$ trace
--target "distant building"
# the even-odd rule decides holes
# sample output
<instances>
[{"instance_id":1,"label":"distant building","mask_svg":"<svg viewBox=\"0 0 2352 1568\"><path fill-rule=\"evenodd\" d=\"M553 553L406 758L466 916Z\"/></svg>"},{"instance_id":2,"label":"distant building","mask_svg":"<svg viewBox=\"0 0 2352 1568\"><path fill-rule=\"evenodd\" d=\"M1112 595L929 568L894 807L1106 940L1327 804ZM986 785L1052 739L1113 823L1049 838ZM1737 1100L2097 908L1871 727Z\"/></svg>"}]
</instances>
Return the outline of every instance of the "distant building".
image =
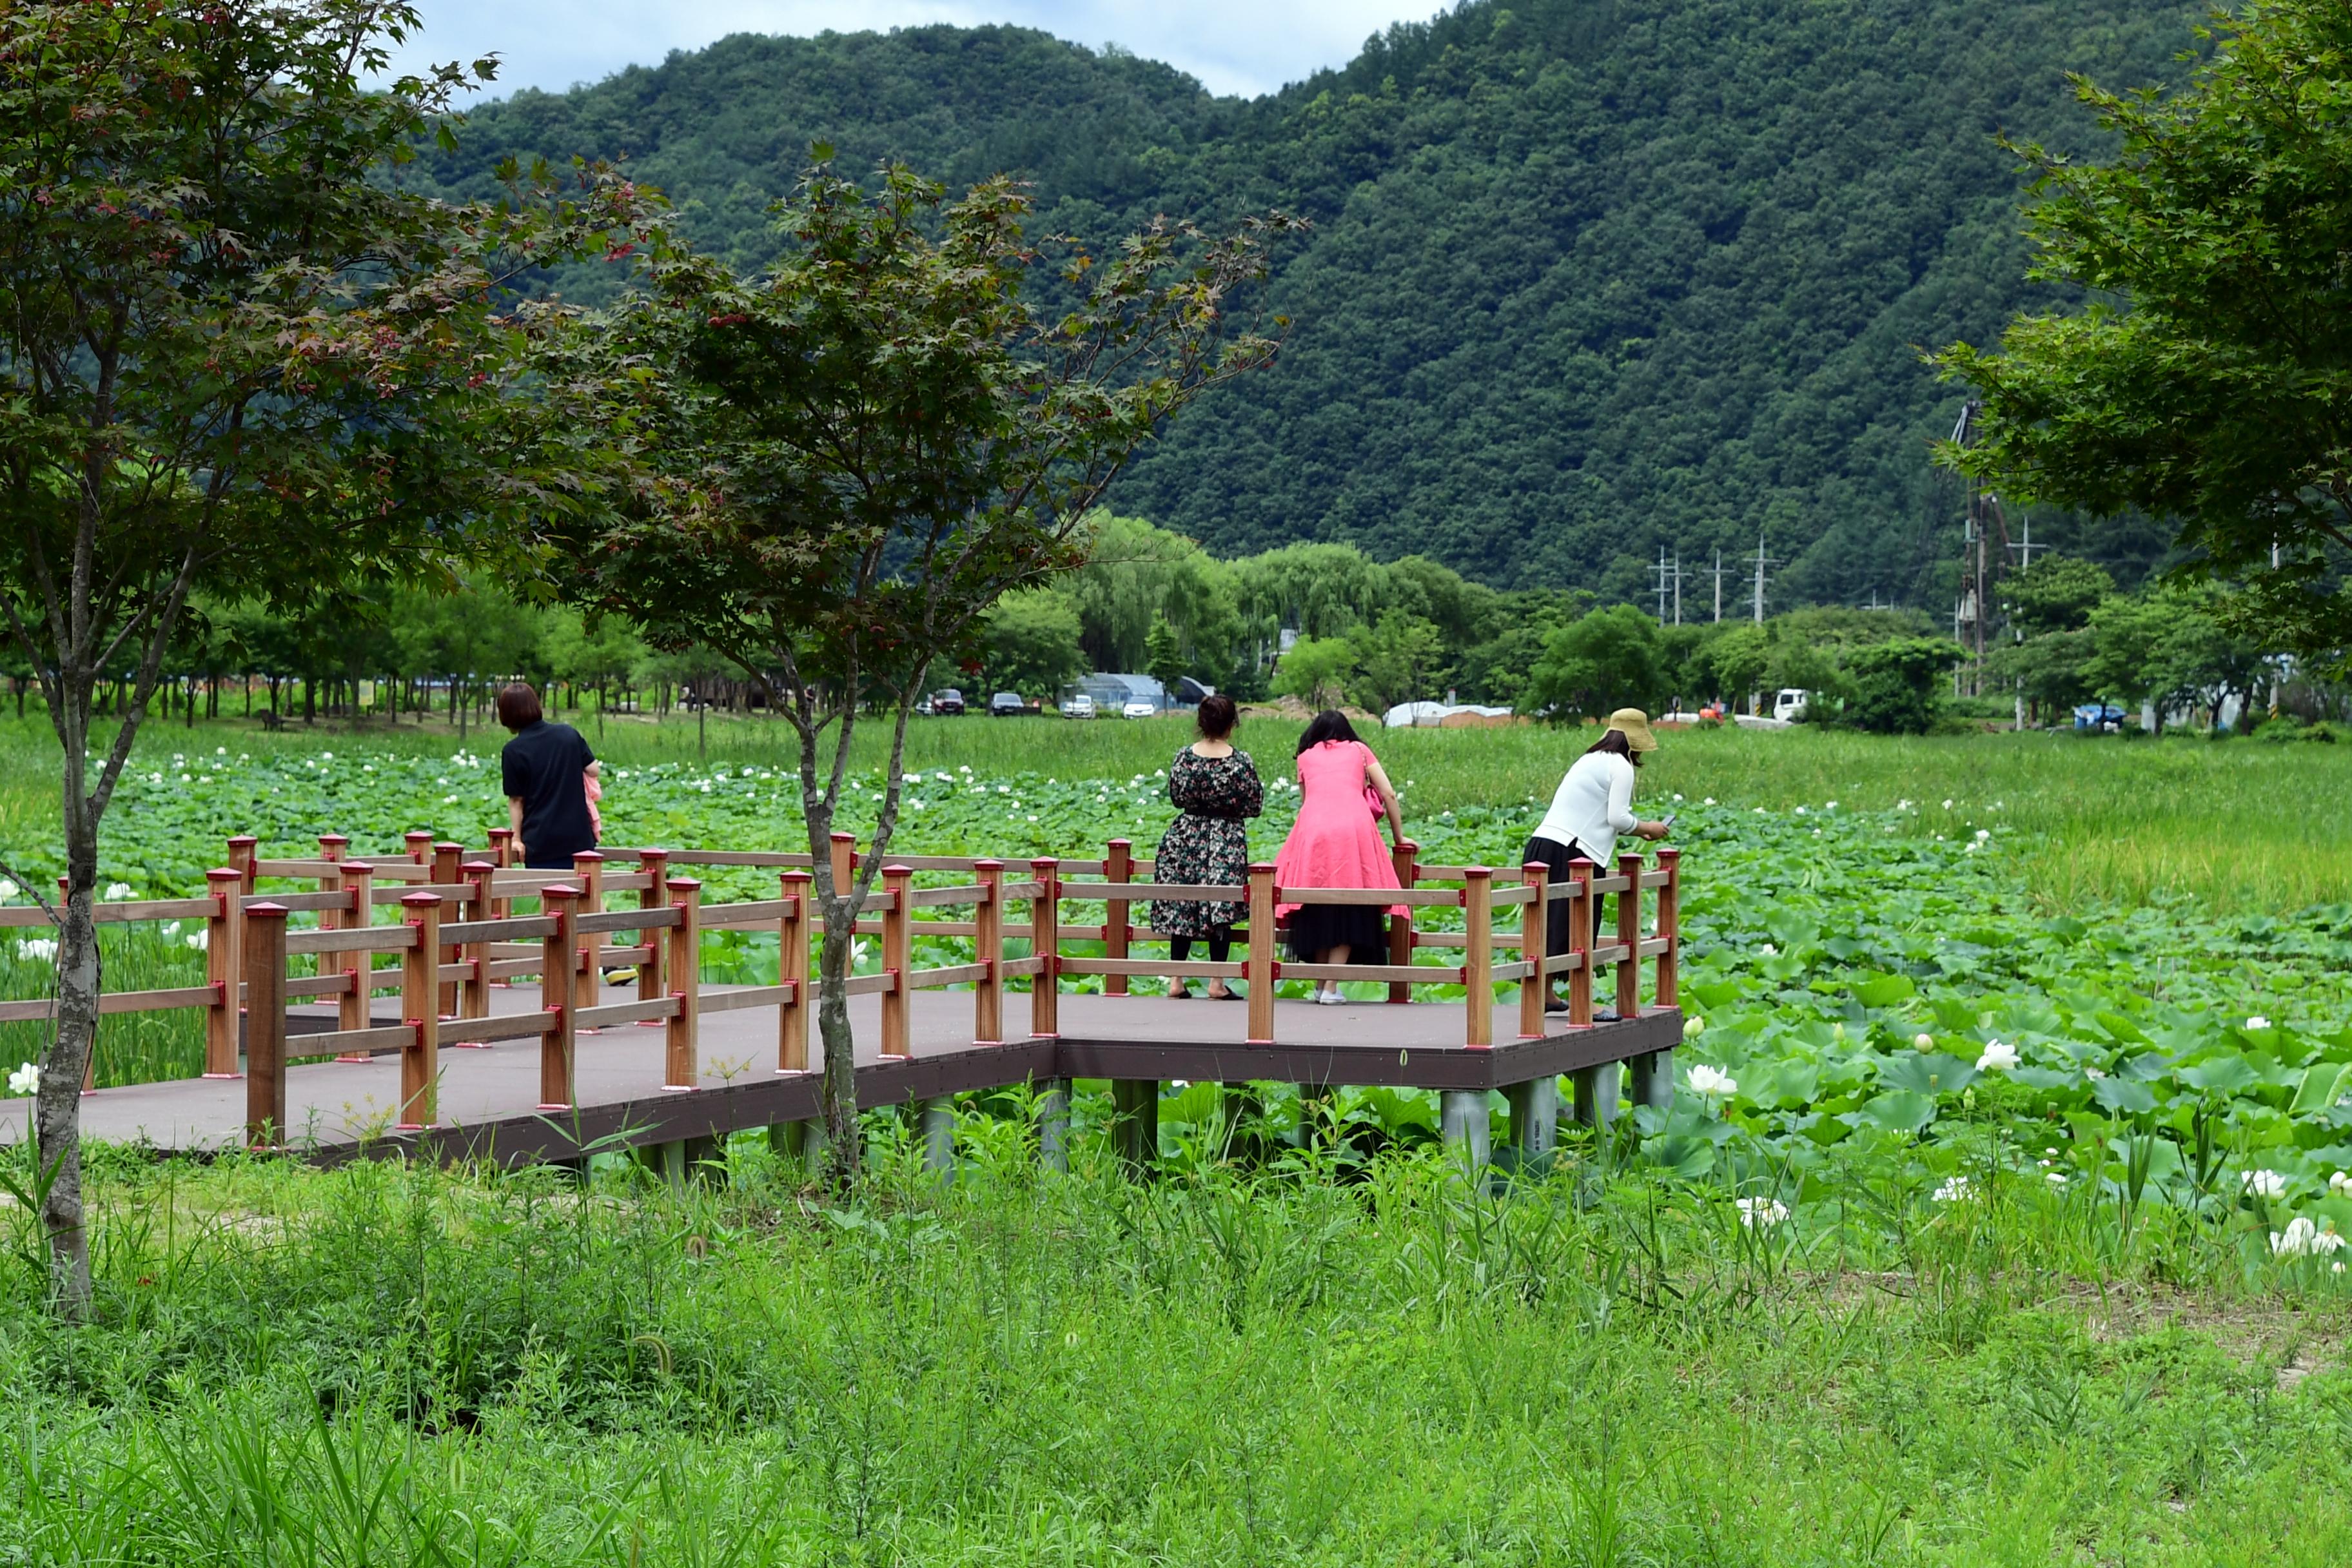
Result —
<instances>
[{"instance_id":1,"label":"distant building","mask_svg":"<svg viewBox=\"0 0 2352 1568\"><path fill-rule=\"evenodd\" d=\"M1171 705L1168 691L1160 680L1148 675L1098 672L1083 677L1074 683L1071 689L1093 697L1097 708L1116 717L1128 703L1139 700L1150 702L1156 710L1165 710Z\"/></svg>"}]
</instances>

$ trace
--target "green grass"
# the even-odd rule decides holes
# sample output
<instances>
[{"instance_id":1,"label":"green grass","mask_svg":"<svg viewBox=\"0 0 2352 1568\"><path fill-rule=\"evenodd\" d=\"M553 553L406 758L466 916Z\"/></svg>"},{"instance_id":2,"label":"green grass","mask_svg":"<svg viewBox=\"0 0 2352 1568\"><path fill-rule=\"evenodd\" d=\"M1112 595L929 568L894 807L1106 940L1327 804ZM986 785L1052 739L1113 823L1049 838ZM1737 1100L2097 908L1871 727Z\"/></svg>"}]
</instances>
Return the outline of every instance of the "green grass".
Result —
<instances>
[{"instance_id":1,"label":"green grass","mask_svg":"<svg viewBox=\"0 0 2352 1568\"><path fill-rule=\"evenodd\" d=\"M1980 816L1998 807L2007 826L2035 839L2023 865L2026 884L2042 908L2056 913L2180 895L2214 910L2285 912L2352 896L2352 747L2039 734L1888 739L1802 728L1778 733L1730 731L1669 733L1647 772L1645 802L1674 793L1774 809L1837 799L1850 808L1884 809L1903 799ZM907 763L921 772L966 766L993 777L1033 772L1066 779L1118 777L1162 767L1191 733L1182 720L1073 721L972 718L918 721L911 727ZM1417 821L1441 810L1545 801L1586 736L1530 725L1487 731L1407 731L1371 736ZM142 739L143 757L227 747L259 757L293 756L354 743L412 754L447 754L457 737L446 725L331 727L270 734L240 721L153 727ZM40 721L0 720L0 845L10 853L57 841L54 742ZM692 762L698 753L693 721L596 720L570 713L616 767ZM712 719L707 745L711 763L794 765L789 733L772 721ZM1255 719L1240 736L1270 777L1284 768L1297 726ZM868 728L861 759L878 766L885 735ZM469 731L470 748L493 752L502 731Z\"/></svg>"},{"instance_id":2,"label":"green grass","mask_svg":"<svg viewBox=\"0 0 2352 1568\"><path fill-rule=\"evenodd\" d=\"M936 1193L893 1142L858 1205L812 1208L746 1139L720 1188L670 1194L614 1169L583 1197L541 1173L494 1181L371 1166L319 1175L237 1163L206 1171L118 1165L102 1186L100 1322L70 1333L43 1324L28 1268L0 1275L0 1358L14 1416L0 1436L0 1535L28 1563L2340 1563L2352 1550L2352 1512L2337 1474L2352 1378L2326 1362L2345 1327L2340 1299L2286 1275L2245 1284L2228 1248L2165 1224L2121 1256L2085 1248L2114 1218L2018 1176L1962 1213L1869 1194L1759 1232L1740 1227L1723 1194L1581 1167L1500 1198L1471 1192L1433 1156L1391 1160L1358 1184L1223 1171L1138 1188L1090 1159L1072 1177L1040 1176L1003 1122L975 1128L963 1180ZM2096 1289L2073 1272L2104 1259Z\"/></svg>"}]
</instances>

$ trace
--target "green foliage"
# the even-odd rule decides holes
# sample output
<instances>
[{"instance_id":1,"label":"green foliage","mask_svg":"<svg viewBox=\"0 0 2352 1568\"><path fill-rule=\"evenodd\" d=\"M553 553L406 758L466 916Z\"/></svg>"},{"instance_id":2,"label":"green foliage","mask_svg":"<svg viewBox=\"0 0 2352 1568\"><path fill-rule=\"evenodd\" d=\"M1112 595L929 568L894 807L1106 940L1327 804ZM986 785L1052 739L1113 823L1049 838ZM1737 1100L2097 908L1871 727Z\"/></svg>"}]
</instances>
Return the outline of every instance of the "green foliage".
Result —
<instances>
[{"instance_id":1,"label":"green foliage","mask_svg":"<svg viewBox=\"0 0 2352 1568\"><path fill-rule=\"evenodd\" d=\"M2112 575L2095 563L2049 553L2002 581L2011 629L2029 639L2050 633L2076 631L2087 625L2091 613L2116 591Z\"/></svg>"},{"instance_id":2,"label":"green foliage","mask_svg":"<svg viewBox=\"0 0 2352 1568\"><path fill-rule=\"evenodd\" d=\"M1284 694L1297 697L1311 709L1320 710L1333 706L1342 699L1347 683L1355 678L1358 658L1353 645L1344 637L1316 637L1301 636L1283 656L1276 669L1275 689Z\"/></svg>"},{"instance_id":3,"label":"green foliage","mask_svg":"<svg viewBox=\"0 0 2352 1568\"><path fill-rule=\"evenodd\" d=\"M2160 725L2167 711L2179 706L2216 712L2227 696L2249 697L2267 668L2261 647L2234 631L2222 616L2223 595L2208 584L2169 586L2145 595L2112 598L2090 614L2087 629L2092 649L2081 670L2095 690L2155 705Z\"/></svg>"},{"instance_id":4,"label":"green foliage","mask_svg":"<svg viewBox=\"0 0 2352 1568\"><path fill-rule=\"evenodd\" d=\"M1389 610L1372 626L1351 635L1349 640L1357 667L1347 683L1350 698L1371 712L1383 713L1398 704L1433 697L1433 680L1444 658L1444 636L1435 624L1402 611Z\"/></svg>"},{"instance_id":5,"label":"green foliage","mask_svg":"<svg viewBox=\"0 0 2352 1568\"><path fill-rule=\"evenodd\" d=\"M997 602L984 616L982 668L988 687L1041 695L1050 703L1064 687L1087 671L1086 658L1079 645L1080 618L1069 594L1055 587L1014 591Z\"/></svg>"},{"instance_id":6,"label":"green foliage","mask_svg":"<svg viewBox=\"0 0 2352 1568\"><path fill-rule=\"evenodd\" d=\"M1941 599L1936 561L1957 539L1918 454L1951 427L1954 405L1907 345L1990 338L2007 317L2052 295L2023 279L2011 166L1987 134L1995 126L2081 153L2101 145L2061 77L2071 68L2128 83L2172 79L2200 5L2105 0L1986 10L1957 0L1874 12L1770 0L1687 6L1652 0L1483 0L1373 37L1355 60L1254 103L1215 99L1166 67L999 26L729 39L565 94L526 93L472 110L455 154L426 150L404 177L443 191L488 195L482 171L502 156L628 153L634 173L674 195L693 243L745 271L769 260L765 208L812 142L833 142L848 168L898 158L964 185L1005 170L1035 182L1040 227L1107 245L1159 212L1213 215L1276 205L1314 216L1318 234L1268 289L1269 305L1305 324L1282 373L1234 389L1142 455L1113 501L1232 556L1307 541L1355 540L1382 558L1423 553L1490 584L1578 584L1616 600L1639 595L1660 542L1694 563L1718 546L1733 560L1768 533L1777 600ZM607 300L618 280L582 268L560 278L569 297ZM2148 553L2136 535L2115 540L2117 557ZM1288 622L1318 637L1347 628Z\"/></svg>"},{"instance_id":7,"label":"green foliage","mask_svg":"<svg viewBox=\"0 0 2352 1568\"><path fill-rule=\"evenodd\" d=\"M2232 608L2242 627L2340 658L2352 645L2352 595L2341 585L2352 549L2352 467L2341 434L2352 405L2342 370L2352 346L2341 310L2342 258L2352 238L2352 124L2345 115L2344 82L2352 76L2352 19L2332 0L2254 0L2201 34L2216 46L2185 85L2158 96L2076 83L2079 97L2121 141L2111 158L2081 160L2026 141L2012 143L2036 176L2030 226L2038 247L2031 277L2089 289L2128 306L2021 315L1990 353L1959 342L1937 358L1946 375L1980 389L1985 415L1981 444L1953 459L2023 494L2106 514L2137 508L2178 524L2180 544L2208 572L2252 584Z\"/></svg>"},{"instance_id":8,"label":"green foliage","mask_svg":"<svg viewBox=\"0 0 2352 1568\"><path fill-rule=\"evenodd\" d=\"M1647 616L1628 605L1592 612L1547 637L1544 658L1534 668L1520 703L1521 710L1556 720L1601 718L1621 706L1654 708L1666 682L1659 626Z\"/></svg>"},{"instance_id":9,"label":"green foliage","mask_svg":"<svg viewBox=\"0 0 2352 1568\"><path fill-rule=\"evenodd\" d=\"M1896 734L1922 734L1933 724L1937 692L1962 652L1946 638L1912 637L1869 646L1854 652L1845 664L1851 685L1843 713L1845 721L1868 732Z\"/></svg>"},{"instance_id":10,"label":"green foliage","mask_svg":"<svg viewBox=\"0 0 2352 1568\"><path fill-rule=\"evenodd\" d=\"M1172 625L1162 614L1154 617L1146 639L1145 671L1168 688L1186 673L1186 664L1178 637Z\"/></svg>"}]
</instances>

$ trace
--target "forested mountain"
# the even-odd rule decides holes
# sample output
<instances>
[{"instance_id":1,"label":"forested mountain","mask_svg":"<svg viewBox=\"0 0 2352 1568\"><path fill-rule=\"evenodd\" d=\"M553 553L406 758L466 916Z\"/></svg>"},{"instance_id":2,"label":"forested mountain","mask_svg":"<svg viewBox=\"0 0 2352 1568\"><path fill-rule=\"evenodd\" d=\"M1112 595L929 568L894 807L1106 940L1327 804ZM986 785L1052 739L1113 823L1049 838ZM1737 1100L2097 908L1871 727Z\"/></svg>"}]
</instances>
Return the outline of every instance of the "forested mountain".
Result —
<instances>
[{"instance_id":1,"label":"forested mountain","mask_svg":"<svg viewBox=\"0 0 2352 1568\"><path fill-rule=\"evenodd\" d=\"M621 155L677 200L698 241L748 266L768 249L762 216L814 141L830 140L852 166L893 155L952 182L1012 168L1037 183L1043 226L1103 238L1158 212L1214 217L1268 205L1306 212L1317 226L1270 286L1273 304L1297 321L1283 363L1199 407L1123 479L1115 502L1232 553L1305 539L1349 539L1385 557L1423 552L1496 584L1567 584L1643 601L1661 544L1692 570L1768 545L1775 601L1947 603L1935 563L1958 551L1957 517L1935 517L1926 443L1949 431L1959 399L1922 371L1916 347L1988 339L2036 292L2023 284L2018 175L1997 132L2087 151L2097 134L2063 80L2071 69L2118 85L2171 77L2200 6L2146 0L1489 0L1375 38L1351 65L1254 102L1215 98L1170 68L1005 27L730 40L559 96L530 91L473 110L456 153L422 158L415 176L450 192L487 193L488 166L505 153ZM2145 530L2086 528L2038 518L2035 538L2107 557L2131 577L2154 549ZM562 282L592 299L613 285L586 272ZM1705 578L1685 581L1685 609L1712 596Z\"/></svg>"}]
</instances>

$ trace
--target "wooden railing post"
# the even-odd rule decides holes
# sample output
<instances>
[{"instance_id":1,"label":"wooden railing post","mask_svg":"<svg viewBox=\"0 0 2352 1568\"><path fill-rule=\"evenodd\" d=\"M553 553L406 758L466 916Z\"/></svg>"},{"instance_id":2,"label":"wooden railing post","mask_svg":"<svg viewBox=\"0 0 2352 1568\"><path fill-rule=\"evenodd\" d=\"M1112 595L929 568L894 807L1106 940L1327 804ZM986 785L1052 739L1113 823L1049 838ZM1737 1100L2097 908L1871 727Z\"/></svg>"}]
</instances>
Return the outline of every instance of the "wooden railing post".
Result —
<instances>
[{"instance_id":1,"label":"wooden railing post","mask_svg":"<svg viewBox=\"0 0 2352 1568\"><path fill-rule=\"evenodd\" d=\"M1059 912L1060 887L1057 858L1040 858L1031 860L1033 877L1041 886L1032 903L1033 953L1040 962L1040 972L1032 982L1030 1031L1034 1037L1058 1036Z\"/></svg>"},{"instance_id":2,"label":"wooden railing post","mask_svg":"<svg viewBox=\"0 0 2352 1568\"><path fill-rule=\"evenodd\" d=\"M331 868L338 867L348 858L348 836L330 834L318 836L320 857ZM322 893L341 891L342 880L339 869L331 869L321 872L318 879L318 890ZM318 912L319 930L341 929L341 911L330 907ZM330 955L320 954L314 962L316 974L326 977L332 970L333 961Z\"/></svg>"},{"instance_id":3,"label":"wooden railing post","mask_svg":"<svg viewBox=\"0 0 2352 1568\"><path fill-rule=\"evenodd\" d=\"M791 869L781 873L782 897L793 901L793 909L780 922L780 983L794 985L793 997L779 1006L778 1072L803 1072L807 1070L808 1020L814 1012L814 999L811 994L810 933L814 920L814 875L809 870Z\"/></svg>"},{"instance_id":4,"label":"wooden railing post","mask_svg":"<svg viewBox=\"0 0 2352 1568\"><path fill-rule=\"evenodd\" d=\"M374 973L373 953L362 949L340 955L351 989L338 999L338 1029L362 1030L372 1026L372 995ZM344 862L340 875L349 905L336 913L338 929L363 929L373 924L373 863ZM337 1059L348 1063L365 1064L373 1061L370 1052L361 1050L342 1053Z\"/></svg>"},{"instance_id":5,"label":"wooden railing post","mask_svg":"<svg viewBox=\"0 0 2352 1568\"><path fill-rule=\"evenodd\" d=\"M1594 862L1580 858L1571 860L1570 875L1577 887L1570 901L1570 950L1578 961L1570 976L1569 1019L1571 1026L1589 1027L1592 1023L1594 908L1591 883L1598 868Z\"/></svg>"},{"instance_id":6,"label":"wooden railing post","mask_svg":"<svg viewBox=\"0 0 2352 1568\"><path fill-rule=\"evenodd\" d=\"M698 1088L698 1014L700 909L701 882L696 879L677 879L667 883L672 906L680 911L680 923L669 929L667 964L670 994L678 1002L677 1011L667 1021L665 1089L689 1090Z\"/></svg>"},{"instance_id":7,"label":"wooden railing post","mask_svg":"<svg viewBox=\"0 0 2352 1568\"><path fill-rule=\"evenodd\" d=\"M1519 985L1519 1037L1523 1039L1540 1038L1544 1033L1545 1008L1550 995L1549 980L1544 972L1548 942L1548 868L1542 862L1529 861L1521 866L1521 885L1532 889L1532 900L1522 909L1520 956L1530 971Z\"/></svg>"},{"instance_id":8,"label":"wooden railing post","mask_svg":"<svg viewBox=\"0 0 2352 1568\"><path fill-rule=\"evenodd\" d=\"M541 1005L552 1016L555 1026L541 1037L541 1110L568 1110L576 1107L575 1033L570 968L575 955L573 925L578 892L574 888L558 885L541 890L542 913L555 921L556 929L543 939L541 982Z\"/></svg>"},{"instance_id":9,"label":"wooden railing post","mask_svg":"<svg viewBox=\"0 0 2352 1568\"><path fill-rule=\"evenodd\" d=\"M667 994L664 983L664 953L666 945L659 931L648 931L639 933L637 942L646 949L646 956L639 961L637 994L640 1001L656 1001ZM667 890L668 851L658 848L646 848L636 854L640 868L649 878L648 885L640 895L640 909L657 910L669 907L669 896Z\"/></svg>"},{"instance_id":10,"label":"wooden railing post","mask_svg":"<svg viewBox=\"0 0 2352 1568\"><path fill-rule=\"evenodd\" d=\"M835 896L844 898L849 896L856 875L856 838L854 834L844 831L833 831L829 837L830 863Z\"/></svg>"},{"instance_id":11,"label":"wooden railing post","mask_svg":"<svg viewBox=\"0 0 2352 1568\"><path fill-rule=\"evenodd\" d=\"M256 890L257 838L250 835L238 835L227 838L228 864L238 871L241 879L241 892L248 896Z\"/></svg>"},{"instance_id":12,"label":"wooden railing post","mask_svg":"<svg viewBox=\"0 0 2352 1568\"><path fill-rule=\"evenodd\" d=\"M1665 884L1659 891L1657 906L1657 932L1664 945L1657 957L1654 982L1654 1003L1660 1007L1678 1007L1678 982L1679 848L1665 846L1657 851L1660 866L1665 876Z\"/></svg>"},{"instance_id":13,"label":"wooden railing post","mask_svg":"<svg viewBox=\"0 0 2352 1568\"><path fill-rule=\"evenodd\" d=\"M1276 961L1275 867L1267 863L1254 863L1248 870L1248 942L1245 961L1247 1039L1252 1044L1273 1044L1275 987L1279 968Z\"/></svg>"},{"instance_id":14,"label":"wooden railing post","mask_svg":"<svg viewBox=\"0 0 2352 1568\"><path fill-rule=\"evenodd\" d=\"M974 874L982 890L975 910L975 962L984 967L984 973L975 984L974 1044L1001 1044L1003 1039L1001 965L1003 959L1003 861L982 858L975 862Z\"/></svg>"},{"instance_id":15,"label":"wooden railing post","mask_svg":"<svg viewBox=\"0 0 2352 1568\"><path fill-rule=\"evenodd\" d=\"M1415 907L1408 905L1402 915L1389 916L1389 963L1404 966L1413 963L1415 919ZM1409 890L1415 886L1418 875L1418 842L1407 839L1399 841L1392 849L1392 859L1400 887ZM1393 1005L1411 1002L1411 985L1403 982L1390 982L1386 1000Z\"/></svg>"},{"instance_id":16,"label":"wooden railing post","mask_svg":"<svg viewBox=\"0 0 2352 1568\"><path fill-rule=\"evenodd\" d=\"M456 1016L467 1019L488 1017L490 1012L488 991L489 941L484 939L461 945L459 961L467 966L469 973L460 983ZM465 880L475 895L467 905L462 918L475 921L488 920L489 892L496 872L495 865L487 861L470 861L462 868ZM472 1048L489 1048L487 1041Z\"/></svg>"},{"instance_id":17,"label":"wooden railing post","mask_svg":"<svg viewBox=\"0 0 2352 1568\"><path fill-rule=\"evenodd\" d=\"M215 1000L207 1010L205 1021L205 1062L203 1078L226 1079L239 1075L241 992L245 975L241 953L244 921L240 908L245 873L234 866L207 870L207 894L214 907L206 921L206 981L215 990Z\"/></svg>"},{"instance_id":18,"label":"wooden railing post","mask_svg":"<svg viewBox=\"0 0 2352 1568\"><path fill-rule=\"evenodd\" d=\"M411 863L425 867L430 864L434 837L428 830L410 830L404 835L405 851Z\"/></svg>"},{"instance_id":19,"label":"wooden railing post","mask_svg":"<svg viewBox=\"0 0 2352 1568\"><path fill-rule=\"evenodd\" d=\"M1471 1048L1489 1048L1492 1045L1493 980L1493 940L1492 869L1482 866L1466 867L1463 902L1465 918L1464 979L1465 994L1465 1046Z\"/></svg>"},{"instance_id":20,"label":"wooden railing post","mask_svg":"<svg viewBox=\"0 0 2352 1568\"><path fill-rule=\"evenodd\" d=\"M911 911L908 901L911 888L912 869L900 864L884 867L882 878L890 906L884 911L880 961L890 984L880 998L881 1023L880 1053L887 1058L911 1055L909 1014L912 992L907 977L911 973Z\"/></svg>"},{"instance_id":21,"label":"wooden railing post","mask_svg":"<svg viewBox=\"0 0 2352 1568\"><path fill-rule=\"evenodd\" d=\"M1637 851L1618 856L1618 873L1628 884L1627 889L1618 895L1617 918L1618 941L1625 950L1616 967L1615 1006L1620 1017L1629 1020L1639 1016L1639 946L1643 936L1640 930L1642 857Z\"/></svg>"},{"instance_id":22,"label":"wooden railing post","mask_svg":"<svg viewBox=\"0 0 2352 1568\"><path fill-rule=\"evenodd\" d=\"M514 830L509 827L494 827L488 831L492 861L501 869L509 868L514 865L513 849Z\"/></svg>"},{"instance_id":23,"label":"wooden railing post","mask_svg":"<svg viewBox=\"0 0 2352 1568\"><path fill-rule=\"evenodd\" d=\"M1126 959L1129 955L1129 901L1118 899L1106 903L1105 939L1105 957L1112 959ZM1132 880L1133 860L1131 841L1126 838L1114 838L1108 841L1104 879L1110 884L1123 884ZM1105 976L1104 987L1106 995L1125 995L1129 994L1129 977L1124 975Z\"/></svg>"},{"instance_id":24,"label":"wooden railing post","mask_svg":"<svg viewBox=\"0 0 2352 1568\"><path fill-rule=\"evenodd\" d=\"M601 1003L603 980L599 960L605 942L602 932L587 932L579 936L574 1005L581 1008L593 1008ZM574 854L575 884L580 894L579 911L584 915L603 912L603 854L593 849Z\"/></svg>"},{"instance_id":25,"label":"wooden railing post","mask_svg":"<svg viewBox=\"0 0 2352 1568\"><path fill-rule=\"evenodd\" d=\"M287 1130L285 1071L287 909L265 901L247 908L246 982L247 1003L247 1142L256 1150L282 1147Z\"/></svg>"},{"instance_id":26,"label":"wooden railing post","mask_svg":"<svg viewBox=\"0 0 2352 1568\"><path fill-rule=\"evenodd\" d=\"M463 846L453 842L439 842L433 846L431 886L458 888L464 884L462 867ZM459 1012L459 982L444 980L441 984L439 1005L442 1016L457 1016ZM439 963L446 966L461 962L457 947L450 946L440 951ZM461 909L457 919L467 918Z\"/></svg>"},{"instance_id":27,"label":"wooden railing post","mask_svg":"<svg viewBox=\"0 0 2352 1568\"><path fill-rule=\"evenodd\" d=\"M416 931L416 942L404 952L403 1019L412 1037L403 1049L398 1126L403 1130L420 1130L433 1126L436 1118L440 985L437 979L442 900L439 893L419 890L402 897L403 921Z\"/></svg>"}]
</instances>

